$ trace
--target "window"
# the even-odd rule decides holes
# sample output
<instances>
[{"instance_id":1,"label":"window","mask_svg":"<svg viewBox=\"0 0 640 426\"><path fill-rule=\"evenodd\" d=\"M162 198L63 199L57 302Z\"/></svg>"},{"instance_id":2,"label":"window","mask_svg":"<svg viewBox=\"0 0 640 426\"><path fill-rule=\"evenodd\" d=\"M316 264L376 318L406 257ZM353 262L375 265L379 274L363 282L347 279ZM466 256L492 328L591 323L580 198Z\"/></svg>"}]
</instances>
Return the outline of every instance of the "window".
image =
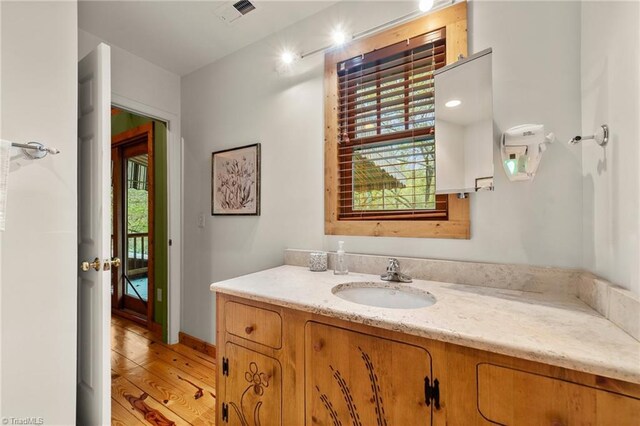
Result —
<instances>
[{"instance_id":1,"label":"window","mask_svg":"<svg viewBox=\"0 0 640 426\"><path fill-rule=\"evenodd\" d=\"M338 76L339 182L339 219L368 219L395 218L414 219L447 218L446 196L436 197L435 192L434 86L433 71L445 65L446 43L443 30L438 30L337 64Z\"/></svg>"},{"instance_id":2,"label":"window","mask_svg":"<svg viewBox=\"0 0 640 426\"><path fill-rule=\"evenodd\" d=\"M368 38L355 41L344 49L328 52L325 56L325 140L325 230L326 234L469 238L468 200L449 195L436 195L435 190L435 110L433 72L456 59L460 53L466 55L466 3L460 3L453 6Z\"/></svg>"}]
</instances>

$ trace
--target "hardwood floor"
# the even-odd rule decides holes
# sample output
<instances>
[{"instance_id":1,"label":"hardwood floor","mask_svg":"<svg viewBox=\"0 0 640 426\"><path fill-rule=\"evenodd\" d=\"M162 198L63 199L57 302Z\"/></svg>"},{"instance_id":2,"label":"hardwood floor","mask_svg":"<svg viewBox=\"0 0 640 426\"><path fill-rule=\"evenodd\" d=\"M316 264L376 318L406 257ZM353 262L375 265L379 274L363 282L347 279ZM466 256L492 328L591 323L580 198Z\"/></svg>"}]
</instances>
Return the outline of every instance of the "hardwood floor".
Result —
<instances>
[{"instance_id":1,"label":"hardwood floor","mask_svg":"<svg viewBox=\"0 0 640 426\"><path fill-rule=\"evenodd\" d=\"M111 323L112 425L132 426L137 425L154 425L158 426L181 425L215 425L215 407L216 399L215 382L216 368L215 359L180 343L173 345L164 344L148 330L130 321L113 316Z\"/></svg>"}]
</instances>

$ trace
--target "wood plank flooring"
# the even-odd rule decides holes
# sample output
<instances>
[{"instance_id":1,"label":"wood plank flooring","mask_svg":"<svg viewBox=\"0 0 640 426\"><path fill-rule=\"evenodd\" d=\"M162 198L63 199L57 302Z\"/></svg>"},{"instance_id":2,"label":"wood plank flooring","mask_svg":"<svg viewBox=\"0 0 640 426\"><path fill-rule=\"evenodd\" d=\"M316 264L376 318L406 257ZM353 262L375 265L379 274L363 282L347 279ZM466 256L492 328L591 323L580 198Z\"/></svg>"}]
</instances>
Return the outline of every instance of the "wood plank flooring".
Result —
<instances>
[{"instance_id":1,"label":"wood plank flooring","mask_svg":"<svg viewBox=\"0 0 640 426\"><path fill-rule=\"evenodd\" d=\"M112 425L133 426L147 425L162 426L177 425L215 425L215 415L216 395L215 386L216 364L214 358L181 344L167 345L142 326L121 318L113 317L111 323L112 417Z\"/></svg>"}]
</instances>

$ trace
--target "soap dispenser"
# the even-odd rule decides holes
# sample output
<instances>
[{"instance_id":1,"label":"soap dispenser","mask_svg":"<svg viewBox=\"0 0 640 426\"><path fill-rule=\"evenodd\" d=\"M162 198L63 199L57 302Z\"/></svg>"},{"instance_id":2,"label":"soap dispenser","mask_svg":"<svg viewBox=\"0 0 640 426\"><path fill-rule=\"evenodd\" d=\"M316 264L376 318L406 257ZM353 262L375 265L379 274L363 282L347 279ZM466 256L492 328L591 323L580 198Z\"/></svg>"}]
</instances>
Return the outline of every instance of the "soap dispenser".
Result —
<instances>
[{"instance_id":1,"label":"soap dispenser","mask_svg":"<svg viewBox=\"0 0 640 426\"><path fill-rule=\"evenodd\" d=\"M345 253L344 248L344 241L338 241L338 249L336 255L334 273L336 275L344 275L348 274L348 270Z\"/></svg>"}]
</instances>

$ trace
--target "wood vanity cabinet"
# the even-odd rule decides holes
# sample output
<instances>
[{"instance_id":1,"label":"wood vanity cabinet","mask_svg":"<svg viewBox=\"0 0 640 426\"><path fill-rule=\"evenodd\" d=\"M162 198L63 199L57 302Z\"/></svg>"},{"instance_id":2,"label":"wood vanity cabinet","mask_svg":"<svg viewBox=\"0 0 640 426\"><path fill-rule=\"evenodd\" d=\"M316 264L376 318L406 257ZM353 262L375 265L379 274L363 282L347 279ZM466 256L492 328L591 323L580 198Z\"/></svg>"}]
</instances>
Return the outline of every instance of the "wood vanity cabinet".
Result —
<instances>
[{"instance_id":1,"label":"wood vanity cabinet","mask_svg":"<svg viewBox=\"0 0 640 426\"><path fill-rule=\"evenodd\" d=\"M218 396L217 424L252 426L332 426L513 425L577 425L636 426L640 424L640 385L446 343L240 298L218 294L217 299Z\"/></svg>"}]
</instances>

